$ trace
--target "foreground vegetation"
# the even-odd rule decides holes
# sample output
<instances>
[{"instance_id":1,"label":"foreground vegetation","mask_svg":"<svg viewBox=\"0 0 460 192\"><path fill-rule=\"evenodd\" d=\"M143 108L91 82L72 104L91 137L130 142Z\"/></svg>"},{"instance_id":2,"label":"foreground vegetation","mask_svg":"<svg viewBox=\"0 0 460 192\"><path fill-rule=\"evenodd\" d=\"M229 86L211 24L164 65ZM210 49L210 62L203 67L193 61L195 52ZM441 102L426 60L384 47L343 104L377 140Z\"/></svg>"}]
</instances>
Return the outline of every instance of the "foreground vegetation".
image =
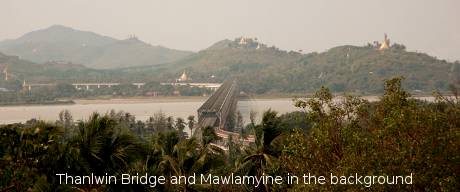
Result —
<instances>
[{"instance_id":1,"label":"foreground vegetation","mask_svg":"<svg viewBox=\"0 0 460 192\"><path fill-rule=\"evenodd\" d=\"M151 188L146 185L59 185L55 174L64 173L71 175L89 175L93 173L97 175L119 175L123 173L144 173L167 176L176 175L206 174L227 175L233 173L237 175L300 175L307 173L318 175L328 175L332 173L343 175L351 175L357 173L364 175L414 175L413 185L374 185L369 189L375 191L454 191L460 188L460 100L438 96L437 102L429 103L410 99L408 93L402 89L400 79L392 79L385 83L385 92L380 101L372 103L353 97L348 96L340 103L332 101L332 96L328 89L322 88L310 99L296 99L294 104L300 111L281 115L271 110L264 112L260 125L253 121L244 128L256 135L256 142L247 147L236 141L227 143L228 152L216 147L211 143L219 139L212 128L203 128L201 137L187 138L183 131L186 126L194 127L194 118L176 119L157 114L146 122L136 121L134 117L126 113L93 114L88 121L73 122L70 113L62 112L57 123L47 123L39 121L30 121L24 124L3 125L0 129L0 191L203 191L363 191L370 190L362 185L263 185L256 187L249 185L191 185L183 183L179 185L164 184Z\"/></svg>"}]
</instances>

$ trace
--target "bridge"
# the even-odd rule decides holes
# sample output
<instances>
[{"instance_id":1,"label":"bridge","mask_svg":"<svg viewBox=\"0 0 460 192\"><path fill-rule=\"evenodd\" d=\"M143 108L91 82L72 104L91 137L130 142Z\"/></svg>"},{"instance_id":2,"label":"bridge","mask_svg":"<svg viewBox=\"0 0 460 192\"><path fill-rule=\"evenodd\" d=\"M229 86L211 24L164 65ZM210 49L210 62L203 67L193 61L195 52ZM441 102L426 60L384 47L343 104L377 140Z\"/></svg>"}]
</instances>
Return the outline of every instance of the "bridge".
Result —
<instances>
[{"instance_id":1,"label":"bridge","mask_svg":"<svg viewBox=\"0 0 460 192\"><path fill-rule=\"evenodd\" d=\"M98 88L96 89L105 88L110 88L112 87L121 85L121 83L115 82L110 82L108 83L71 83L70 85L74 86L77 90L83 89L90 90L88 89L93 89ZM222 84L216 83L161 83L161 85L183 86L197 87L201 88L205 88L209 89L213 91L217 90L220 86ZM30 91L32 88L37 87L52 87L58 85L55 83L26 83L24 79L23 88L23 89L28 90ZM130 83L130 85L132 85L138 88L139 89L143 87L147 83L141 82L137 82L139 83Z\"/></svg>"},{"instance_id":2,"label":"bridge","mask_svg":"<svg viewBox=\"0 0 460 192\"><path fill-rule=\"evenodd\" d=\"M77 89L86 88L84 89L89 90L91 87L96 88L96 87L99 88L105 87L109 88L113 86L118 86L121 84L119 83L73 83L72 86L73 86ZM137 84L138 88L140 88L139 84L138 86ZM135 83L132 84L135 85Z\"/></svg>"},{"instance_id":3,"label":"bridge","mask_svg":"<svg viewBox=\"0 0 460 192\"><path fill-rule=\"evenodd\" d=\"M222 149L226 150L226 144L231 137L233 141L239 140L246 144L253 142L255 140L254 136L249 136L248 138L242 139L239 134L231 131L232 126L234 126L234 117L238 100L239 92L239 88L236 80L227 80L213 93L197 111L198 114L197 133L194 134L198 137L201 137L202 135L201 129L209 126L214 128L217 134L222 140L214 144L215 145L222 148Z\"/></svg>"},{"instance_id":4,"label":"bridge","mask_svg":"<svg viewBox=\"0 0 460 192\"><path fill-rule=\"evenodd\" d=\"M202 127L206 127L211 126L220 129L227 130L230 125L231 121L228 121L235 112L239 92L238 87L236 80L227 80L211 95L208 99L198 110L198 126Z\"/></svg>"}]
</instances>

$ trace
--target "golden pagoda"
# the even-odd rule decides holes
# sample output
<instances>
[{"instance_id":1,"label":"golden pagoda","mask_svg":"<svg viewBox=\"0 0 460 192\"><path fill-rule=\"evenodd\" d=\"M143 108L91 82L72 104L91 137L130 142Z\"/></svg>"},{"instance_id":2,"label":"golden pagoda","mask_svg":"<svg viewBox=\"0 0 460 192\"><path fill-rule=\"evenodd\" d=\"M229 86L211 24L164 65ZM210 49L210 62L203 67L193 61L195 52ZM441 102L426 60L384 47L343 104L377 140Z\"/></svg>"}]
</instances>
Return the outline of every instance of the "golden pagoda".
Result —
<instances>
[{"instance_id":1,"label":"golden pagoda","mask_svg":"<svg viewBox=\"0 0 460 192\"><path fill-rule=\"evenodd\" d=\"M176 80L180 81L187 81L188 79L188 78L185 71L184 71L182 75L181 75L179 79Z\"/></svg>"},{"instance_id":2,"label":"golden pagoda","mask_svg":"<svg viewBox=\"0 0 460 192\"><path fill-rule=\"evenodd\" d=\"M240 45L244 45L248 43L248 38L246 38L242 36L240 39L239 43Z\"/></svg>"},{"instance_id":3,"label":"golden pagoda","mask_svg":"<svg viewBox=\"0 0 460 192\"><path fill-rule=\"evenodd\" d=\"M384 39L384 40L382 44L380 45L379 50L385 50L390 48L390 40L388 38L386 33L385 32Z\"/></svg>"},{"instance_id":4,"label":"golden pagoda","mask_svg":"<svg viewBox=\"0 0 460 192\"><path fill-rule=\"evenodd\" d=\"M8 78L8 68L5 66L3 70L4 76L5 76L4 79L6 81L10 80Z\"/></svg>"}]
</instances>

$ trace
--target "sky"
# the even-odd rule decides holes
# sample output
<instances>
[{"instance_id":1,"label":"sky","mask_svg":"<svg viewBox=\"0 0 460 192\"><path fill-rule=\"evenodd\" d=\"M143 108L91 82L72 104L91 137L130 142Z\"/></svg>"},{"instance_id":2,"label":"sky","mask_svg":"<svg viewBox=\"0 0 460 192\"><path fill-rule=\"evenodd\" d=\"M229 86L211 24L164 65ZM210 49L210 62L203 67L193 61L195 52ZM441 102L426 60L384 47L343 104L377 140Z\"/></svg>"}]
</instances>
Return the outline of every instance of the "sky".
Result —
<instances>
[{"instance_id":1,"label":"sky","mask_svg":"<svg viewBox=\"0 0 460 192\"><path fill-rule=\"evenodd\" d=\"M59 24L80 30L89 31L123 40L134 34L140 39L153 45L160 45L175 49L196 51L207 48L216 42L225 39L233 39L241 36L258 38L260 42L287 50L303 50L304 53L313 51L320 52L339 45L363 45L376 40L382 41L384 33L387 33L391 41L406 45L408 50L423 52L449 61L460 60L460 0L314 0L156 0L0 0L0 40L17 38L30 31L46 28L55 24Z\"/></svg>"}]
</instances>

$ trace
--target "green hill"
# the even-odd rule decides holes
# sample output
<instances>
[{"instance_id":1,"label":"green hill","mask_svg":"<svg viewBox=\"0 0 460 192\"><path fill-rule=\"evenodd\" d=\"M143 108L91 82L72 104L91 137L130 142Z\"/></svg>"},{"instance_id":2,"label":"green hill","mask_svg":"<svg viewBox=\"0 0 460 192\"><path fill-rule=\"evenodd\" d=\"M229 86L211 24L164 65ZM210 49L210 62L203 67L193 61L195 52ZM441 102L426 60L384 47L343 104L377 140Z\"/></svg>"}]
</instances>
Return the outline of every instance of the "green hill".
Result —
<instances>
[{"instance_id":1,"label":"green hill","mask_svg":"<svg viewBox=\"0 0 460 192\"><path fill-rule=\"evenodd\" d=\"M7 68L9 78L9 82L4 80L4 74L0 73L0 85L15 86L21 86L24 80L28 83L63 83L86 82L101 82L108 81L115 79L119 82L131 77L121 75L119 71L109 70L99 70L88 68L82 65L69 63L57 62L48 62L40 64L21 59L17 56L12 56L6 55L0 52L0 71L3 72L4 69Z\"/></svg>"},{"instance_id":2,"label":"green hill","mask_svg":"<svg viewBox=\"0 0 460 192\"><path fill-rule=\"evenodd\" d=\"M237 77L240 81L241 87L245 92L261 94L273 92L294 93L310 93L324 85L336 92L351 92L361 94L374 94L383 92L382 82L386 79L397 76L401 76L405 78L403 86L414 93L419 94L429 94L434 90L440 90L444 91L449 88L449 84L454 83L460 79L460 64L438 59L423 53L412 52L406 51L403 45L395 44L389 50L380 51L372 45L364 46L340 46L321 53L301 54L297 52L280 50L275 47L268 47L252 39L247 40L246 44L240 44L241 39L237 37L234 41L226 40L219 42L204 50L189 56L177 62L160 67L155 67L151 70L157 71L161 69L164 79L173 80L185 70L194 81L220 81L229 77ZM210 78L213 74L214 78Z\"/></svg>"},{"instance_id":3,"label":"green hill","mask_svg":"<svg viewBox=\"0 0 460 192\"><path fill-rule=\"evenodd\" d=\"M238 38L232 41L226 40L218 42L206 49L186 57L179 61L167 65L159 66L153 66L152 70L156 71L161 70L163 79L171 81L180 75L184 70L189 74L193 81L199 81L204 82L215 81L220 82L229 77L242 74L246 74L246 72L251 72L250 76L255 75L252 73L263 70L268 70L274 67L279 66L287 65L290 63L294 63L302 58L302 54L295 52L287 52L274 47L269 47L252 39L248 39L246 44L239 44L240 39Z\"/></svg>"},{"instance_id":4,"label":"green hill","mask_svg":"<svg viewBox=\"0 0 460 192\"><path fill-rule=\"evenodd\" d=\"M146 66L138 66L106 70L99 70L87 68L80 65L68 65L64 62L50 62L40 65L11 56L0 55L0 65L3 57L9 58L9 63L13 63L18 69L10 69L22 79L30 79L36 82L145 82L154 81L158 82L175 81L185 70L192 82L221 82L225 79L234 77L239 79L242 90L248 93L260 94L281 93L290 93L299 94L312 93L323 85L329 87L335 92L348 92L360 94L377 94L383 91L383 80L402 75L405 79L403 83L404 88L415 94L430 94L435 90L447 91L450 84L458 83L460 78L460 63L441 60L423 53L406 51L403 45L395 44L389 49L382 51L371 45L365 46L339 46L320 53L302 54L298 52L281 50L275 47L269 47L255 39L244 39L238 38L234 40L225 40L218 42L206 49L187 56L180 60L164 64L148 65L148 58L143 56L148 52L130 52L131 57L143 62ZM104 61L111 60L121 66L130 60L118 59L115 55L129 52L124 49L129 46L131 50L141 50L148 45L136 39L130 39L122 41L117 41L118 46L112 46L109 51L117 54L100 54L100 60L94 60L99 66L108 67Z\"/></svg>"},{"instance_id":5,"label":"green hill","mask_svg":"<svg viewBox=\"0 0 460 192\"><path fill-rule=\"evenodd\" d=\"M368 94L383 93L383 86L380 84L386 79L397 76L404 76L403 86L407 89L415 93L421 93L428 94L435 90L447 90L450 84L454 83L460 79L460 66L459 62L451 63L435 58L423 53L409 52L405 50L404 46L398 45L394 45L390 49L383 51L379 51L375 47L369 46L360 47L356 46L339 46L322 53L313 53L305 55L303 59L299 62L284 66L277 70L282 71L280 76L272 77L261 77L264 79L271 79L276 82L285 80L284 85L279 83L278 91L287 92L295 92L304 91L311 92L317 89L322 85L326 86L337 92L354 92Z\"/></svg>"},{"instance_id":6,"label":"green hill","mask_svg":"<svg viewBox=\"0 0 460 192\"><path fill-rule=\"evenodd\" d=\"M55 25L48 28L31 32L15 40L8 40L0 42L0 51L10 55L16 55L23 59L29 60L34 62L41 63L52 61L64 61L74 63L82 64L88 67L104 69L127 67L146 65L152 65L176 61L190 54L191 52L175 50L170 49L160 46L153 46L145 43L134 37L126 40L118 40L110 37L102 36L92 32L81 31L59 25Z\"/></svg>"}]
</instances>

